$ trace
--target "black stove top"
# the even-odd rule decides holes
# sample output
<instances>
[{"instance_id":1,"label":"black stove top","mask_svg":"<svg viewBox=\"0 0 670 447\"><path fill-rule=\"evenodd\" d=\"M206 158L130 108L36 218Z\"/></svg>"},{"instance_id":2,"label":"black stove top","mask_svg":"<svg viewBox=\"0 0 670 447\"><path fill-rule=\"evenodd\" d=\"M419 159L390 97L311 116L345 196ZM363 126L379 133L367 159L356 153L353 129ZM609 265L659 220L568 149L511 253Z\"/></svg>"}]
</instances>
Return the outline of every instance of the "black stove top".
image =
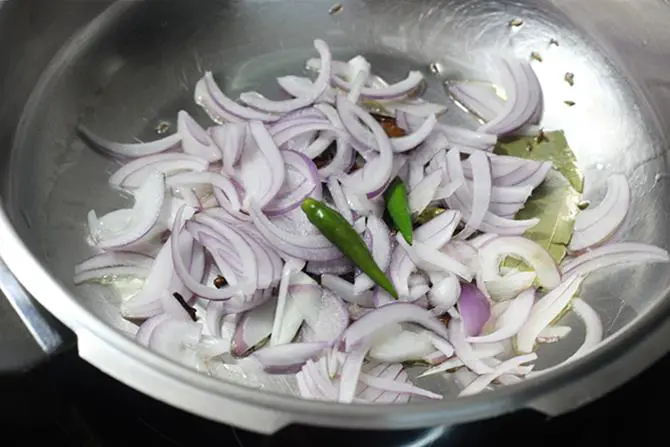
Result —
<instances>
[{"instance_id":1,"label":"black stove top","mask_svg":"<svg viewBox=\"0 0 670 447\"><path fill-rule=\"evenodd\" d=\"M663 441L666 430L665 412L651 409L651 402L664 404L670 394L670 355L632 382L603 399L569 415L548 419L529 411L458 428L423 430L407 432L355 432L296 426L290 427L271 437L266 437L207 421L163 404L120 384L79 359L74 352L67 352L28 373L0 378L0 428L0 446L40 444L47 440L49 446L114 446L147 444L153 446L202 446L209 445L232 446L312 446L325 441L328 445L369 446L490 446L509 441L516 446L560 445L565 446L630 445L630 439L644 432L646 440L657 435Z\"/></svg>"}]
</instances>

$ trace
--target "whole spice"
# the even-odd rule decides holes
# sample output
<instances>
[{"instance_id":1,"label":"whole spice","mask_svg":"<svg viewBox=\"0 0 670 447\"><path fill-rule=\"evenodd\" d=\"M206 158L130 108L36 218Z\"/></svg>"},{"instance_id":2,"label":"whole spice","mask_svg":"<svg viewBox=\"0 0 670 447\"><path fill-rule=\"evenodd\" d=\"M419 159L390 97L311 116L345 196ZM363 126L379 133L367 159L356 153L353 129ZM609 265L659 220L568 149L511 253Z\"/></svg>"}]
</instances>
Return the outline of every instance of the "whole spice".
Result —
<instances>
[{"instance_id":1,"label":"whole spice","mask_svg":"<svg viewBox=\"0 0 670 447\"><path fill-rule=\"evenodd\" d=\"M590 201L586 200L581 200L577 205L577 207L581 210L586 210L590 205Z\"/></svg>"},{"instance_id":2,"label":"whole spice","mask_svg":"<svg viewBox=\"0 0 670 447\"><path fill-rule=\"evenodd\" d=\"M336 211L325 204L311 198L307 198L302 203L301 208L311 223L332 243L348 258L377 284L397 299L398 295L391 281L379 267L373 258L364 241L351 225Z\"/></svg>"},{"instance_id":3,"label":"whole spice","mask_svg":"<svg viewBox=\"0 0 670 447\"><path fill-rule=\"evenodd\" d=\"M155 129L157 134L161 135L165 134L169 131L170 127L169 123L165 121L160 121L162 122L159 122Z\"/></svg>"},{"instance_id":4,"label":"whole spice","mask_svg":"<svg viewBox=\"0 0 670 447\"><path fill-rule=\"evenodd\" d=\"M197 321L196 314L196 309L188 304L182 296L182 295L176 292L172 294L174 295L173 296L183 308L194 322Z\"/></svg>"},{"instance_id":5,"label":"whole spice","mask_svg":"<svg viewBox=\"0 0 670 447\"><path fill-rule=\"evenodd\" d=\"M413 228L412 217L409 205L407 190L405 184L397 177L388 188L384 194L386 208L389 215L395 226L410 246L413 242Z\"/></svg>"},{"instance_id":6,"label":"whole spice","mask_svg":"<svg viewBox=\"0 0 670 447\"><path fill-rule=\"evenodd\" d=\"M339 13L342 12L343 8L343 5L340 3L338 3L334 5L329 9L329 15L334 15Z\"/></svg>"},{"instance_id":7,"label":"whole spice","mask_svg":"<svg viewBox=\"0 0 670 447\"><path fill-rule=\"evenodd\" d=\"M568 72L564 75L564 79L570 86L574 86L574 74L570 72Z\"/></svg>"},{"instance_id":8,"label":"whole spice","mask_svg":"<svg viewBox=\"0 0 670 447\"><path fill-rule=\"evenodd\" d=\"M219 276L216 277L213 282L215 287L218 289L222 288L223 287L227 284L227 282L224 277L219 275Z\"/></svg>"},{"instance_id":9,"label":"whole spice","mask_svg":"<svg viewBox=\"0 0 670 447\"><path fill-rule=\"evenodd\" d=\"M535 139L537 144L539 144L545 142L549 142L549 140L543 129L540 129Z\"/></svg>"},{"instance_id":10,"label":"whole spice","mask_svg":"<svg viewBox=\"0 0 670 447\"><path fill-rule=\"evenodd\" d=\"M403 137L407 134L402 128L398 126L396 121L394 118L381 115L377 114L371 114L382 126L386 134L391 138Z\"/></svg>"}]
</instances>

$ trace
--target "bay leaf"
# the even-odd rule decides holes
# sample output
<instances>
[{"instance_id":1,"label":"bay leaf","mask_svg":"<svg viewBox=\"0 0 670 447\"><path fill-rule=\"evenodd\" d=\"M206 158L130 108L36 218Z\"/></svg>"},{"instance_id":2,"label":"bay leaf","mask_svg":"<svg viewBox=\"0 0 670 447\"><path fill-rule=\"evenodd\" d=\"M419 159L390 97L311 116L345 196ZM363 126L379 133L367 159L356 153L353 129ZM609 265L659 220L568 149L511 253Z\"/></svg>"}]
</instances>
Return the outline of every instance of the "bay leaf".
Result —
<instances>
[{"instance_id":1,"label":"bay leaf","mask_svg":"<svg viewBox=\"0 0 670 447\"><path fill-rule=\"evenodd\" d=\"M579 211L578 205L582 196L566 180L558 171L550 171L545 180L533 193L522 209L516 214L515 219L522 219L539 218L539 223L525 232L524 236L536 242L548 251L556 262L560 263L566 255L568 246L573 233L576 215Z\"/></svg>"},{"instance_id":2,"label":"bay leaf","mask_svg":"<svg viewBox=\"0 0 670 447\"><path fill-rule=\"evenodd\" d=\"M567 179L574 190L580 193L583 193L583 175L578 169L575 156L568 144L563 131L554 131L550 132L542 132L537 136L527 136L515 138L510 140L506 139L500 140L495 149L495 153L502 155L507 155L539 161L551 161L556 169Z\"/></svg>"}]
</instances>

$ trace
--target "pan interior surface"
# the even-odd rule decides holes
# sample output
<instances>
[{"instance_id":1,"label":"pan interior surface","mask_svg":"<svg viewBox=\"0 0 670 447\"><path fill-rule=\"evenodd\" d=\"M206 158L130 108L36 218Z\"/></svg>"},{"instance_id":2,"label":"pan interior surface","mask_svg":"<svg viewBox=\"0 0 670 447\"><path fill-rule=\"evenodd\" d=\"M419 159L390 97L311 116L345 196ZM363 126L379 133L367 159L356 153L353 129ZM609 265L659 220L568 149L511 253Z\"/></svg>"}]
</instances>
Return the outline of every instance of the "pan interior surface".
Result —
<instances>
[{"instance_id":1,"label":"pan interior surface","mask_svg":"<svg viewBox=\"0 0 670 447\"><path fill-rule=\"evenodd\" d=\"M50 77L44 79L25 111L12 153L9 213L24 240L52 274L72 290L75 297L99 317L123 332L131 326L114 311L114 298L97 288L75 288L72 284L73 265L95 252L87 242L86 214L93 208L102 215L129 201L106 182L119 165L91 149L76 135L77 125L85 124L98 134L115 141L153 140L165 124L175 129L177 110L185 109L205 125L211 122L193 102L193 86L207 69L232 98L249 89L277 98L276 76L305 73L305 60L315 56L311 42L317 37L329 42L336 58L345 60L362 53L371 63L374 71L389 81L398 81L411 69L422 71L426 77L425 99L451 104L442 84L450 79L481 79L493 54L510 53L526 59L535 50L543 59L532 63L545 93L544 129L563 129L586 178L586 198L595 202L604 196L606 178L613 173L626 173L632 188L632 208L617 238L668 247L668 202L665 153L654 114L636 88L635 79L628 79L605 55L597 40L580 31L568 18L545 3L453 0L439 1L372 1L347 2L338 14L330 14L332 0L204 1L195 8L187 2L148 1L130 5L101 21L85 40L74 38L50 67ZM610 269L588 278L581 295L601 315L607 336L611 336L665 298L670 281L667 266L651 265ZM571 316L561 322L574 328L562 342L540 348L538 369L558 363L576 350L585 334L580 322ZM257 387L288 391L292 385L283 381L261 383L227 368L218 368L214 374ZM452 396L458 391L445 377L421 379L416 384ZM475 123L452 105L444 120L474 127ZM573 87L563 80L566 72L575 73ZM508 26L515 17L523 20L522 26ZM567 107L564 101L574 101L575 107Z\"/></svg>"}]
</instances>

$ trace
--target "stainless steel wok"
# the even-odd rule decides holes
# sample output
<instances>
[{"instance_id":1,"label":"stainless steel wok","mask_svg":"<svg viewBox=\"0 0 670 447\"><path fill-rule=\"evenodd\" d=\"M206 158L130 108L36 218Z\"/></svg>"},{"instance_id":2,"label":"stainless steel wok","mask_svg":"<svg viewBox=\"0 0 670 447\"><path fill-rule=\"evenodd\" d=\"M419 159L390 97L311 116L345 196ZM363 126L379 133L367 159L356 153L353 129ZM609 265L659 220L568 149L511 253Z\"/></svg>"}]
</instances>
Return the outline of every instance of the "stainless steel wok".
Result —
<instances>
[{"instance_id":1,"label":"stainless steel wok","mask_svg":"<svg viewBox=\"0 0 670 447\"><path fill-rule=\"evenodd\" d=\"M545 126L564 129L587 177L588 197L598 201L609 173L624 172L633 186L634 204L621 237L669 248L670 200L666 150L670 133L670 6L666 0L345 0L341 13L329 14L335 0L82 1L12 0L0 3L0 92L0 166L1 172L0 255L10 269L0 268L2 287L48 352L54 348L53 333L24 305L25 294L14 278L56 317L76 333L80 356L116 379L153 397L211 419L270 434L291 423L387 429L457 424L529 407L552 416L569 411L606 393L646 368L670 348L669 267L661 265L612 270L590 279L583 295L602 316L608 337L602 347L581 360L524 383L474 397L433 403L383 406L344 405L304 401L266 389L255 389L195 372L147 351L117 330L124 324L99 298L76 291L71 283L73 265L91 252L85 240L87 210L117 207L123 200L106 182L115 164L87 148L76 134L76 126L83 122L100 133L121 140L153 138L159 123L172 120L179 107L198 114L192 100L192 88L203 71L211 68L231 94L255 88L267 93L276 75L301 71L314 37L328 40L340 58L365 53L381 76L399 77L410 68L422 69L430 78L427 94L433 100L447 100L440 84L449 76L466 76L480 69L481 54L511 47L521 58L536 50L544 57L535 67L546 94ZM541 351L545 367L566 358L580 342L581 328L577 323L570 339ZM574 88L563 82L565 72L575 73ZM514 17L524 20L521 27L507 26ZM576 101L575 107L567 108L563 100Z\"/></svg>"}]
</instances>

